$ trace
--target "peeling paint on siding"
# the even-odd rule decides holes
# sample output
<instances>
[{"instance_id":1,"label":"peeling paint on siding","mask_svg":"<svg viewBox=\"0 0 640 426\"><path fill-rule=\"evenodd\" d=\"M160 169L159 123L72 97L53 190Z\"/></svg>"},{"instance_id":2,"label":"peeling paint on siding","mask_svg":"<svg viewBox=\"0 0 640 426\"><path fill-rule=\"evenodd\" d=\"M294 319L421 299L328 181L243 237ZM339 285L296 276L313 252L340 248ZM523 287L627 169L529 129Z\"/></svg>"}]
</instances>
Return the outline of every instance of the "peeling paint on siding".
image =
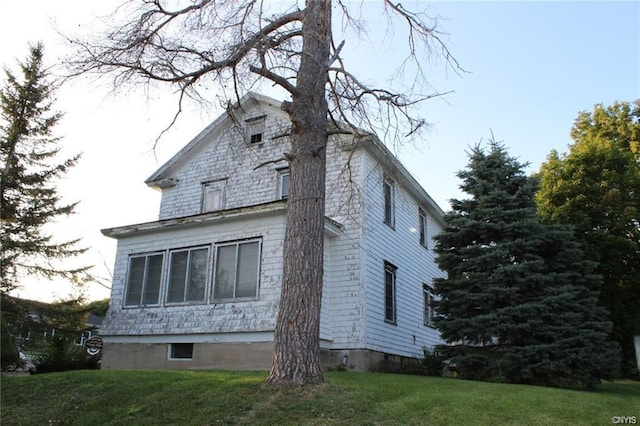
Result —
<instances>
[{"instance_id":1,"label":"peeling paint on siding","mask_svg":"<svg viewBox=\"0 0 640 426\"><path fill-rule=\"evenodd\" d=\"M264 139L260 144L249 144L240 129L232 127L197 136L202 142L189 147L182 162L162 168L155 175L157 182L172 182L163 186L158 222L104 230L105 234L118 239L110 308L101 332L107 337L124 339L137 336L141 339L175 335L207 335L261 332L272 332L275 327L282 276L282 256L285 224L284 203L278 201L278 170L287 165L282 156L289 148L287 116L275 106L254 104L245 110L247 118L266 114ZM400 183L396 187L396 231L382 224L382 175L387 172L367 149L354 148L349 136L331 136L327 149L326 216L334 222L326 236L324 285L321 315L321 337L331 348L375 350L413 357L423 346L441 342L436 330L422 325L422 284L442 275L435 265L432 252L419 245L419 237L408 230L417 226L418 206L415 187L409 192ZM182 305L161 304L153 307L124 308L128 262L131 255L200 246L215 247L216 243L257 237L262 241L258 298L250 300L222 303L211 301L213 266L209 269L208 294L205 303ZM382 271L383 259L398 265L398 325L392 326L383 322ZM201 215L203 183L226 178L224 212ZM428 232L431 237L438 231L439 221L430 216ZM169 274L166 255L163 276ZM231 219L229 209L238 215ZM165 298L164 289L159 297Z\"/></svg>"}]
</instances>

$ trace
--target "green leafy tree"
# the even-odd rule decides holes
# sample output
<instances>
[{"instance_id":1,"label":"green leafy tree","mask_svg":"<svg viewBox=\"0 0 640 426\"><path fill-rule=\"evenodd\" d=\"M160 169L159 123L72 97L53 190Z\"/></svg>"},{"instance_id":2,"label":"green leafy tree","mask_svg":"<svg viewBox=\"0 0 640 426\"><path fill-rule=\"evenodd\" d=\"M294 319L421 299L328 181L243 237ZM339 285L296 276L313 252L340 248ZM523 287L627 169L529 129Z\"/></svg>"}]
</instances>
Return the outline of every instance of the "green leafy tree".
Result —
<instances>
[{"instance_id":1,"label":"green leafy tree","mask_svg":"<svg viewBox=\"0 0 640 426\"><path fill-rule=\"evenodd\" d=\"M89 313L102 317L106 316L108 310L110 299L106 298L108 299L104 299L90 302L87 306L87 309Z\"/></svg>"},{"instance_id":2,"label":"green leafy tree","mask_svg":"<svg viewBox=\"0 0 640 426\"><path fill-rule=\"evenodd\" d=\"M55 87L47 80L48 76L43 64L43 44L31 46L28 61L20 64L21 80L5 67L6 82L0 93L0 202L0 290L7 292L19 286L20 279L28 275L33 275L49 278L60 276L78 282L86 277L88 267L64 268L57 262L82 254L86 249L78 247L78 240L58 242L43 228L57 217L72 214L77 203L64 204L54 183L78 162L78 156L59 162L57 156L60 150L59 139L53 135L53 129L61 117L60 113L51 111Z\"/></svg>"},{"instance_id":3,"label":"green leafy tree","mask_svg":"<svg viewBox=\"0 0 640 426\"><path fill-rule=\"evenodd\" d=\"M86 328L86 319L95 306L91 304L86 304L81 300L69 300L43 306L42 311L45 315L45 323L49 330L55 330L46 340L43 350L35 358L36 372L42 373L80 369L92 369L99 368L98 361L101 357L89 356L82 347L75 343Z\"/></svg>"},{"instance_id":4,"label":"green leafy tree","mask_svg":"<svg viewBox=\"0 0 640 426\"><path fill-rule=\"evenodd\" d=\"M567 154L560 155L553 150L539 173L540 188L536 195L540 215L544 222L570 224L575 227L578 238L582 241L587 257L599 264L597 271L603 278L600 301L610 312L613 325L611 338L620 344L623 357L623 373L629 373L635 363L633 336L640 333L640 214L640 99L633 102L620 102L608 107L596 105L593 112L581 112L572 128L571 135L574 142L570 147Z\"/></svg>"},{"instance_id":5,"label":"green leafy tree","mask_svg":"<svg viewBox=\"0 0 640 426\"><path fill-rule=\"evenodd\" d=\"M12 297L4 293L0 297L2 314L16 343L20 345L26 352L39 352L46 346L48 338L54 335L63 336L69 340L77 340L86 327L87 316L94 310L93 304L85 305L83 299L73 299L50 303Z\"/></svg>"},{"instance_id":6,"label":"green leafy tree","mask_svg":"<svg viewBox=\"0 0 640 426\"><path fill-rule=\"evenodd\" d=\"M537 182L524 174L523 165L509 155L502 146L492 141L488 153L478 146L471 151L468 168L458 173L463 182L460 187L472 198L452 201L452 210L445 215L446 228L436 239L436 261L449 277L435 280L435 291L439 297L437 326L448 345L440 349L454 358L462 378L555 386L592 385L615 374L615 352L606 340L610 327L605 310L597 305L599 277L592 273L593 264L585 259L569 227L539 224L534 197Z\"/></svg>"}]
</instances>

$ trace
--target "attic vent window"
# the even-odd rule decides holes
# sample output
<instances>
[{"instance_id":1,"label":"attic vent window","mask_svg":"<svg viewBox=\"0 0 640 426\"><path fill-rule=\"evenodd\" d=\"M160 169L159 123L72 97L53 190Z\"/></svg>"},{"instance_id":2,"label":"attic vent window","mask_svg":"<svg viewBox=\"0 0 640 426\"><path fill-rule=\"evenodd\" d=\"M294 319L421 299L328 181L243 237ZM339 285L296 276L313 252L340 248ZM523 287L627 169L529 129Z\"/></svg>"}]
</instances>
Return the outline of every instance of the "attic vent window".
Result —
<instances>
[{"instance_id":1,"label":"attic vent window","mask_svg":"<svg viewBox=\"0 0 640 426\"><path fill-rule=\"evenodd\" d=\"M262 142L262 133L256 133L250 135L250 143L258 143Z\"/></svg>"},{"instance_id":2,"label":"attic vent window","mask_svg":"<svg viewBox=\"0 0 640 426\"><path fill-rule=\"evenodd\" d=\"M251 144L258 144L263 142L263 137L265 130L266 115L256 117L252 118L246 120L246 126L248 141Z\"/></svg>"}]
</instances>

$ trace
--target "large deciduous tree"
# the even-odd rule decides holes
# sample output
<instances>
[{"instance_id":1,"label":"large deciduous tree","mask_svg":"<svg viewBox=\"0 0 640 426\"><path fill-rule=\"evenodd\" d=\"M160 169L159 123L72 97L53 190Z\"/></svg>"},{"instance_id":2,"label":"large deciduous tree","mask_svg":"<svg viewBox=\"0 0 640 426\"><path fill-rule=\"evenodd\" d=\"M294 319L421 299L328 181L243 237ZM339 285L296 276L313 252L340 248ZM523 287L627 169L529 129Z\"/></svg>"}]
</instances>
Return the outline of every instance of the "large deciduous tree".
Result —
<instances>
[{"instance_id":1,"label":"large deciduous tree","mask_svg":"<svg viewBox=\"0 0 640 426\"><path fill-rule=\"evenodd\" d=\"M78 240L58 242L45 230L46 225L59 217L73 213L77 203L64 204L55 184L78 160L78 156L61 161L57 156L60 150L59 139L53 135L54 127L62 117L60 113L51 111L55 88L48 80L46 70L43 64L43 44L31 46L28 60L20 65L21 75L17 77L5 67L6 82L0 93L0 172L0 291L7 292L19 287L21 279L33 275L47 278L62 277L78 283L87 279L88 267L66 267L61 263L81 254L87 249L78 247Z\"/></svg>"},{"instance_id":2,"label":"large deciduous tree","mask_svg":"<svg viewBox=\"0 0 640 426\"><path fill-rule=\"evenodd\" d=\"M618 102L610 106L596 105L593 112L581 112L573 125L571 136L574 142L569 148L569 152L561 155L554 150L540 169L540 188L536 196L540 215L545 222L570 224L574 226L589 258L599 264L597 271L604 278L600 300L609 311L613 322L612 339L620 343L623 356L623 373L630 373L635 365L633 337L640 334L640 99L633 102Z\"/></svg>"},{"instance_id":3,"label":"large deciduous tree","mask_svg":"<svg viewBox=\"0 0 640 426\"><path fill-rule=\"evenodd\" d=\"M75 73L108 73L114 76L114 84L163 82L177 87L181 103L185 95L203 101L212 90L231 105L246 91L265 80L285 90L290 98L282 106L291 119L289 164L291 184L288 200L282 292L275 334L273 365L268 381L274 384L317 384L323 380L319 362L319 324L323 274L324 207L325 197L325 150L330 133L358 132L359 127L397 135L416 135L426 122L412 115L412 105L433 95L401 93L365 85L346 68L341 53L345 41L335 42L332 29L332 13L338 10L346 24L359 29L358 22L352 19L347 2L324 0L293 1L276 3L259 0L213 0L179 1L146 0L126 4L139 7L136 11L127 10L128 21L98 40L76 40L81 53L70 61ZM411 13L401 5L383 0L386 10L402 19L408 29L409 56L420 69L417 53L420 44L443 55L450 64L457 68L457 64L441 40L434 23L424 15Z\"/></svg>"},{"instance_id":4,"label":"large deciduous tree","mask_svg":"<svg viewBox=\"0 0 640 426\"><path fill-rule=\"evenodd\" d=\"M436 261L449 277L435 280L435 291L440 299L436 304L439 315L436 324L448 345L442 349L453 357L463 378L556 386L592 385L615 374L616 351L606 339L610 327L605 310L597 305L599 277L592 273L593 263L585 259L569 228L561 225L542 225L538 221L534 199L536 181L524 174L523 165L509 155L501 145L491 142L488 153L480 147L473 148L467 169L457 173L462 180L461 189L472 198L452 201L452 210L445 215L446 228L436 239Z\"/></svg>"}]
</instances>

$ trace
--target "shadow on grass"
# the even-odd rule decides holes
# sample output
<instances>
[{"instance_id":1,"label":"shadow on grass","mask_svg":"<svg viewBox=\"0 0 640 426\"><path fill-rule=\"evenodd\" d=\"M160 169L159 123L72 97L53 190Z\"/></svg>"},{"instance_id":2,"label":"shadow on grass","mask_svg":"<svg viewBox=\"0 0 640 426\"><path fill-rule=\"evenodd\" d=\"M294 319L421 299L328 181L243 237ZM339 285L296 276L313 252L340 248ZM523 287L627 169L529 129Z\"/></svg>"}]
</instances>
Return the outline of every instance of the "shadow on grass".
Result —
<instances>
[{"instance_id":1,"label":"shadow on grass","mask_svg":"<svg viewBox=\"0 0 640 426\"><path fill-rule=\"evenodd\" d=\"M94 370L44 374L35 376L2 378L2 425L99 424L103 425L226 424L381 424L514 424L610 424L612 416L638 416L637 403L640 393L640 382L605 383L596 392L464 381L452 379L373 373L332 372L326 374L326 383L319 387L278 390L265 386L266 372L185 371L99 371Z\"/></svg>"}]
</instances>

